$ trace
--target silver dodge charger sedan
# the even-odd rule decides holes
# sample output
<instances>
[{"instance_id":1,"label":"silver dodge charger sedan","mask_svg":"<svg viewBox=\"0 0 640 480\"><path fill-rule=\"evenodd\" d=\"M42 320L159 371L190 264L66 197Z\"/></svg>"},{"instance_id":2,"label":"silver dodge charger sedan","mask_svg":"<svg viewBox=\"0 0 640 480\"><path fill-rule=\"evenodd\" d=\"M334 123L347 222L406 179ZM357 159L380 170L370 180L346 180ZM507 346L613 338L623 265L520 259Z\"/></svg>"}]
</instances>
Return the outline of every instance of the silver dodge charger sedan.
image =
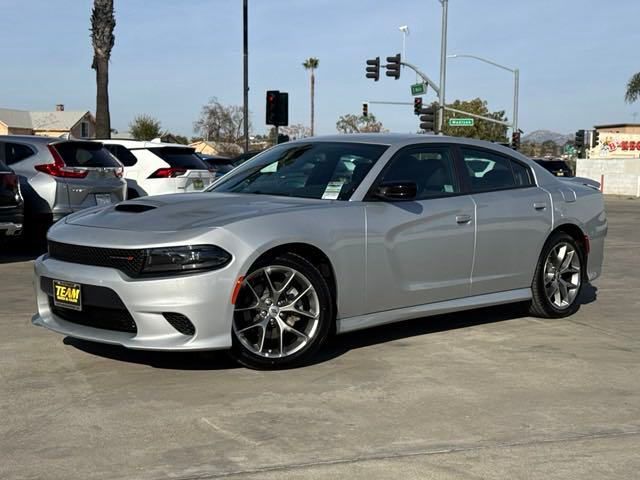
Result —
<instances>
[{"instance_id":1,"label":"silver dodge charger sedan","mask_svg":"<svg viewBox=\"0 0 640 480\"><path fill-rule=\"evenodd\" d=\"M332 332L337 334L408 319L511 302L529 302L530 314L548 318L569 316L579 308L581 288L600 275L607 227L602 194L583 178L559 179L521 154L494 143L442 136L373 134L332 136L299 140L273 147L225 175L204 192L147 197L77 212L50 228L47 253L36 260L35 267L38 312L32 323L72 337L148 350L187 350L230 349L238 361L252 368L279 368L307 362Z\"/></svg>"}]
</instances>

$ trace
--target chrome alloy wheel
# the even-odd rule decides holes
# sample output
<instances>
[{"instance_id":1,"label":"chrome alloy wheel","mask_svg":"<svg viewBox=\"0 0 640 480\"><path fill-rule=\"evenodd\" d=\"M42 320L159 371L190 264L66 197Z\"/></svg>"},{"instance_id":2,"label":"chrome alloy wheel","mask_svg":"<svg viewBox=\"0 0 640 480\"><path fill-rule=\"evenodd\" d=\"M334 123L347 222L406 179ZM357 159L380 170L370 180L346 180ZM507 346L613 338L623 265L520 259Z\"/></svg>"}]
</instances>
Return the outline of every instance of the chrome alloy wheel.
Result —
<instances>
[{"instance_id":1,"label":"chrome alloy wheel","mask_svg":"<svg viewBox=\"0 0 640 480\"><path fill-rule=\"evenodd\" d=\"M233 322L233 330L241 344L255 355L268 358L282 358L292 355L306 346L316 335L320 320L320 306L317 293L310 281L301 272L289 267L273 265L255 270L244 279L237 298Z\"/></svg>"},{"instance_id":2,"label":"chrome alloy wheel","mask_svg":"<svg viewBox=\"0 0 640 480\"><path fill-rule=\"evenodd\" d=\"M556 308L562 310L567 308L572 305L575 300L580 287L581 279L581 265L580 254L569 243L561 242L556 245L550 252L546 260L544 270L544 286L547 297L550 303Z\"/></svg>"}]
</instances>

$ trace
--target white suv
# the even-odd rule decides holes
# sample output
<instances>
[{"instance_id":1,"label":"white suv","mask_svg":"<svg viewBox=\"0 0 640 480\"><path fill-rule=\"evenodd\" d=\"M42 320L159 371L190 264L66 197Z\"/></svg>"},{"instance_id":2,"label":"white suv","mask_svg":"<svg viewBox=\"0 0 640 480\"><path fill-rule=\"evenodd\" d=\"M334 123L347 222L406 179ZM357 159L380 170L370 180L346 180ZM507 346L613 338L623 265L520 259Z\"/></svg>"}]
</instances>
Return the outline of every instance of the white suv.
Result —
<instances>
[{"instance_id":1,"label":"white suv","mask_svg":"<svg viewBox=\"0 0 640 480\"><path fill-rule=\"evenodd\" d=\"M215 175L195 153L195 149L183 145L163 143L151 141L119 140L102 140L100 141L124 166L124 176L127 182L127 198L135 198L140 196L190 192L203 190L213 182Z\"/></svg>"}]
</instances>

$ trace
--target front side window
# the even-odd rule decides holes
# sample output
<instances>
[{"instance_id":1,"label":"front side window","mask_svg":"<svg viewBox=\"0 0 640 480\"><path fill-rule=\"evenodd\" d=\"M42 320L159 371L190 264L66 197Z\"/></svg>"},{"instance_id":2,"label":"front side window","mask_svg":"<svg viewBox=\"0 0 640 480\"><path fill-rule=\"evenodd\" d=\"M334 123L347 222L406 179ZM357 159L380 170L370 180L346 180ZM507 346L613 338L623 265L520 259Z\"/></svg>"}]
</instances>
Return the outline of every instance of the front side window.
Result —
<instances>
[{"instance_id":1,"label":"front side window","mask_svg":"<svg viewBox=\"0 0 640 480\"><path fill-rule=\"evenodd\" d=\"M241 166L235 174L215 185L210 191L286 196L333 200L348 200L372 167L388 147L385 145L339 142L304 143L284 144L270 150Z\"/></svg>"},{"instance_id":2,"label":"front side window","mask_svg":"<svg viewBox=\"0 0 640 480\"><path fill-rule=\"evenodd\" d=\"M380 182L384 183L391 182L416 182L417 191L416 200L445 196L460 193L456 178L453 158L449 147L419 146L400 151L391 161L383 173Z\"/></svg>"}]
</instances>

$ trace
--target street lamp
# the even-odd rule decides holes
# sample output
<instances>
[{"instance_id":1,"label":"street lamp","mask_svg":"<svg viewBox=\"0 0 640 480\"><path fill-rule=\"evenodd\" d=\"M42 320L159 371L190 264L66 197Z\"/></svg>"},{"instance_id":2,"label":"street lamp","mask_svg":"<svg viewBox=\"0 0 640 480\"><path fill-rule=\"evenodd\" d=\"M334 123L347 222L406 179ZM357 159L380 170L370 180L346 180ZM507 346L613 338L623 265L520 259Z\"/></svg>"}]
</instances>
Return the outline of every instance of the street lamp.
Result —
<instances>
[{"instance_id":1,"label":"street lamp","mask_svg":"<svg viewBox=\"0 0 640 480\"><path fill-rule=\"evenodd\" d=\"M406 60L406 38L409 34L409 27L406 25L404 25L399 27L399 29L402 33L403 37L402 52L402 58Z\"/></svg>"},{"instance_id":2,"label":"street lamp","mask_svg":"<svg viewBox=\"0 0 640 480\"><path fill-rule=\"evenodd\" d=\"M446 57L449 58L471 58L494 66L510 72L514 74L513 120L513 132L518 132L518 108L519 86L519 69L515 68L513 69L482 57L466 54L453 54Z\"/></svg>"}]
</instances>

